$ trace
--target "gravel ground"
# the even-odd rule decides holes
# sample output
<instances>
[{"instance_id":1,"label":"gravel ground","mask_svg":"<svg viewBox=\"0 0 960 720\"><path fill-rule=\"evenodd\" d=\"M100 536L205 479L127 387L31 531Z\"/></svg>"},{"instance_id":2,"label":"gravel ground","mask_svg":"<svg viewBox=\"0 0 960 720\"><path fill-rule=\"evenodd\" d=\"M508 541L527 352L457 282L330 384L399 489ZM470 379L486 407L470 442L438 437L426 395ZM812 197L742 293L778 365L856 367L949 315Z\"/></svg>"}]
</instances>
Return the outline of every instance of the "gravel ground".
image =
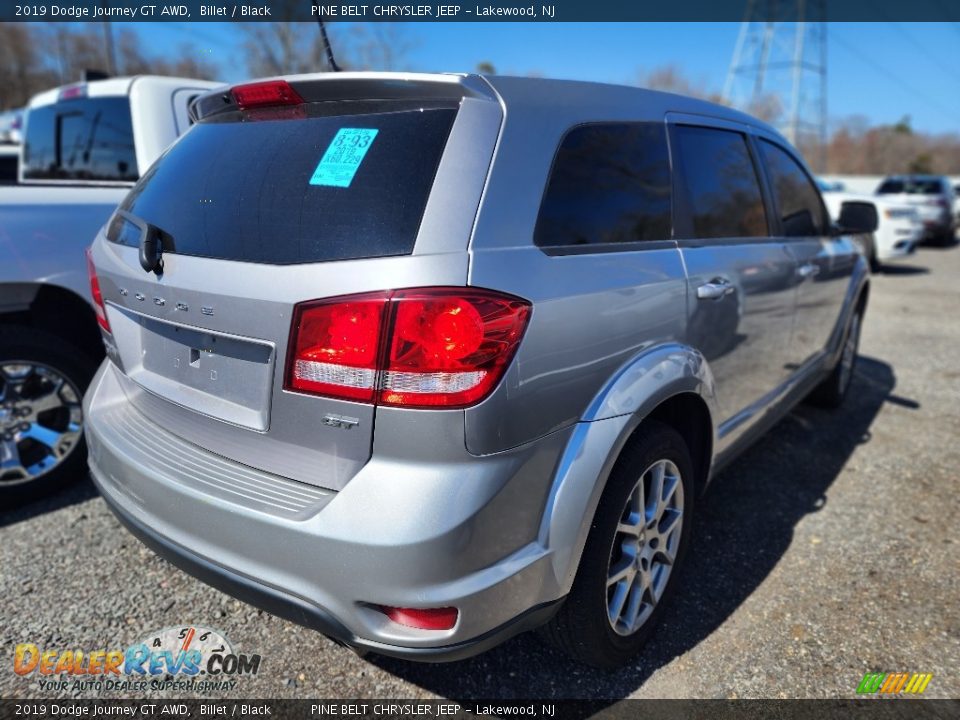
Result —
<instances>
[{"instance_id":1,"label":"gravel ground","mask_svg":"<svg viewBox=\"0 0 960 720\"><path fill-rule=\"evenodd\" d=\"M719 477L698 509L695 540L676 600L647 648L632 666L610 675L574 665L527 634L477 658L449 665L421 665L380 658L362 659L318 635L223 596L157 558L123 530L86 480L59 496L0 515L0 697L97 697L96 693L40 691L36 679L19 678L12 671L13 645L23 642L62 648L125 647L151 630L192 623L222 629L240 651L263 655L260 674L243 678L223 697L430 698L623 698L627 697L738 698L851 697L865 671L934 672L926 697L960 697L960 564L958 558L960 435L960 285L960 248L926 248L874 278L857 373L846 408L836 413L801 406Z\"/></svg>"}]
</instances>

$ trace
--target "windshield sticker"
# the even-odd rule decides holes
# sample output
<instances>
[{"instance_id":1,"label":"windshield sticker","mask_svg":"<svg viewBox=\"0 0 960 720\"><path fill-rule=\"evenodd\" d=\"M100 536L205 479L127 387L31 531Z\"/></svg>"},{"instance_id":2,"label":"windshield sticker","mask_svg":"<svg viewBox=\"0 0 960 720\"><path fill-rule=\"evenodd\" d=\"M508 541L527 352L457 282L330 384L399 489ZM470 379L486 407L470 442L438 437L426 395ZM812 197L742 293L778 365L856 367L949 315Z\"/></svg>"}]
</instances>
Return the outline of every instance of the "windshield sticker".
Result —
<instances>
[{"instance_id":1,"label":"windshield sticker","mask_svg":"<svg viewBox=\"0 0 960 720\"><path fill-rule=\"evenodd\" d=\"M341 128L334 137L321 159L308 184L314 185L340 187L348 188L379 131L375 129L351 128Z\"/></svg>"}]
</instances>

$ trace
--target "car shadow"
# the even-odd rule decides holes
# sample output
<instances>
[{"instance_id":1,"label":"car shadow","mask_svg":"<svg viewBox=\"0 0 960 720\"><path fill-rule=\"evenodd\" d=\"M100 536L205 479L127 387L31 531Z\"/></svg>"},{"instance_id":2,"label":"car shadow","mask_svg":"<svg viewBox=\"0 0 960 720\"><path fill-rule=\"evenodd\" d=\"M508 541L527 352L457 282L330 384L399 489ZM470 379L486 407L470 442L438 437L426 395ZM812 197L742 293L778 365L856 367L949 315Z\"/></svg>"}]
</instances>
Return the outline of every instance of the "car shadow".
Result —
<instances>
[{"instance_id":1,"label":"car shadow","mask_svg":"<svg viewBox=\"0 0 960 720\"><path fill-rule=\"evenodd\" d=\"M930 270L926 267L907 265L901 265L882 265L879 271L882 275L896 275L900 276L917 275L929 274Z\"/></svg>"},{"instance_id":2,"label":"car shadow","mask_svg":"<svg viewBox=\"0 0 960 720\"><path fill-rule=\"evenodd\" d=\"M51 491L50 494L32 502L22 502L9 508L0 508L0 528L31 519L37 516L58 510L68 506L83 502L97 496L98 492L87 472L83 472L82 477L64 489Z\"/></svg>"},{"instance_id":3,"label":"car shadow","mask_svg":"<svg viewBox=\"0 0 960 720\"><path fill-rule=\"evenodd\" d=\"M697 508L693 541L674 599L644 650L630 666L613 673L594 670L570 661L562 653L540 642L533 633L523 634L478 657L449 664L420 664L369 655L371 663L431 692L457 700L500 699L625 698L642 685L653 672L699 644L719 627L761 584L791 545L796 524L808 514L820 511L827 502L827 492L857 446L871 441L870 426L886 401L910 408L920 407L915 401L891 395L896 382L892 367L876 358L861 357L844 408L830 412L802 404L715 479Z\"/></svg>"},{"instance_id":4,"label":"car shadow","mask_svg":"<svg viewBox=\"0 0 960 720\"><path fill-rule=\"evenodd\" d=\"M956 235L953 238L945 242L931 241L925 241L920 244L920 248L943 251L944 250L950 250L960 245L960 240Z\"/></svg>"}]
</instances>

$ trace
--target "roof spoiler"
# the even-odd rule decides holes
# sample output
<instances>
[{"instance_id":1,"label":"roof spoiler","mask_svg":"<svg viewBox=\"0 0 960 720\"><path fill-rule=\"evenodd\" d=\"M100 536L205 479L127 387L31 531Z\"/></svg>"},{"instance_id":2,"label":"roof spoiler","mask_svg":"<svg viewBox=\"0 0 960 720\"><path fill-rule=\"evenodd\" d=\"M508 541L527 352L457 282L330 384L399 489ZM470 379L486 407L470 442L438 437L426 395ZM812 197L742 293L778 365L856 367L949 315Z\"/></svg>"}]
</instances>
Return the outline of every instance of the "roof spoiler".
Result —
<instances>
[{"instance_id":1,"label":"roof spoiler","mask_svg":"<svg viewBox=\"0 0 960 720\"><path fill-rule=\"evenodd\" d=\"M342 73L290 76L282 79L307 103L330 101L408 100L437 101L447 100L456 102L469 97L497 101L498 96L486 80L478 75L439 75L392 73ZM217 89L199 97L191 106L191 113L195 122L218 113L239 110L235 96L232 87Z\"/></svg>"}]
</instances>

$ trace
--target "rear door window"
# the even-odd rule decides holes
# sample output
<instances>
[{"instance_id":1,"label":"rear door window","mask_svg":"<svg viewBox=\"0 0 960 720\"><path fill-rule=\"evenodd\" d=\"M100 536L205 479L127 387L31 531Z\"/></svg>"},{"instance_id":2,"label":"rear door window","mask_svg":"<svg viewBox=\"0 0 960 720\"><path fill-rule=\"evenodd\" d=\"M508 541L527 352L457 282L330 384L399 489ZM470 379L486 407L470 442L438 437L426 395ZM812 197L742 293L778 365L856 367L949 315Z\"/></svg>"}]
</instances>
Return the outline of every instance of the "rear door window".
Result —
<instances>
[{"instance_id":1,"label":"rear door window","mask_svg":"<svg viewBox=\"0 0 960 720\"><path fill-rule=\"evenodd\" d=\"M236 113L208 118L194 125L142 178L119 207L163 233L165 250L179 254L269 264L291 264L411 254L436 172L456 112L456 108L395 109L388 103L378 103L376 112L349 113L349 104L339 103L334 115L329 103L296 107L292 117L241 121ZM124 244L136 244L138 236L122 223L113 223L107 239Z\"/></svg>"},{"instance_id":2,"label":"rear door window","mask_svg":"<svg viewBox=\"0 0 960 720\"><path fill-rule=\"evenodd\" d=\"M788 237L800 237L824 235L827 225L825 212L819 193L810 178L796 160L780 147L762 139L759 144L765 165L768 171L784 235Z\"/></svg>"},{"instance_id":3,"label":"rear door window","mask_svg":"<svg viewBox=\"0 0 960 720\"><path fill-rule=\"evenodd\" d=\"M744 135L738 132L720 129L694 126L678 125L676 129L677 149L676 171L685 190L691 216L693 237L699 239L751 237L769 236L767 219L757 174Z\"/></svg>"},{"instance_id":4,"label":"rear door window","mask_svg":"<svg viewBox=\"0 0 960 720\"><path fill-rule=\"evenodd\" d=\"M71 98L51 105L29 109L24 143L24 164L23 175L25 180L46 180L112 182L131 182L137 180L138 174L129 102L126 97Z\"/></svg>"},{"instance_id":5,"label":"rear door window","mask_svg":"<svg viewBox=\"0 0 960 720\"><path fill-rule=\"evenodd\" d=\"M671 189L669 157L664 125L652 123L615 124L594 124L577 127L570 131L561 142L547 186L535 232L535 245L547 247L618 244L671 238Z\"/></svg>"}]
</instances>

